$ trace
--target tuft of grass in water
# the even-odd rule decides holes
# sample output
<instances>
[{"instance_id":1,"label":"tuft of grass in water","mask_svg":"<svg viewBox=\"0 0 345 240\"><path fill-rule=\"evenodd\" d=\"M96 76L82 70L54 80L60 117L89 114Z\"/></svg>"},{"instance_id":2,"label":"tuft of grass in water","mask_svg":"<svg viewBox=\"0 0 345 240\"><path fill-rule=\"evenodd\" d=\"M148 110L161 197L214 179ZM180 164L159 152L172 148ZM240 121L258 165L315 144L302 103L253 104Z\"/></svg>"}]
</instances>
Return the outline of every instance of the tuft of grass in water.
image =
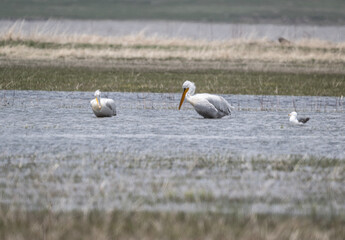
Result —
<instances>
[{"instance_id":1,"label":"tuft of grass in water","mask_svg":"<svg viewBox=\"0 0 345 240\"><path fill-rule=\"evenodd\" d=\"M248 72L223 70L180 70L138 69L140 70L126 69L93 67L47 66L8 66L0 65L0 89L35 90L58 91L93 91L96 89L100 89L104 91L149 92L180 92L182 83L186 80L195 81L197 88L197 92L205 92L223 94L244 94L267 95L302 95L325 96L340 96L344 94L345 84L345 75L332 73L315 73L311 74L305 73L273 72L260 72L252 71Z\"/></svg>"}]
</instances>

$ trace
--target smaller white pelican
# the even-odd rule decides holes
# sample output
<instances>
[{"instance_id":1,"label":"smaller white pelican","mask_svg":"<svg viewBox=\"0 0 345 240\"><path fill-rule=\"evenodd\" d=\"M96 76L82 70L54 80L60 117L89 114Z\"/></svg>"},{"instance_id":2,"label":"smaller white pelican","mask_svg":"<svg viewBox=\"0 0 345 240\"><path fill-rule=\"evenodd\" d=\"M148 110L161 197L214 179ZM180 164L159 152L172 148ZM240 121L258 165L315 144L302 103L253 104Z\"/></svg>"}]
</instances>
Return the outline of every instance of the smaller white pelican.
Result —
<instances>
[{"instance_id":1,"label":"smaller white pelican","mask_svg":"<svg viewBox=\"0 0 345 240\"><path fill-rule=\"evenodd\" d=\"M289 120L291 123L300 125L304 124L309 121L310 118L309 117L305 118L297 118L297 113L294 111L289 114L287 115L290 117Z\"/></svg>"},{"instance_id":2,"label":"smaller white pelican","mask_svg":"<svg viewBox=\"0 0 345 240\"><path fill-rule=\"evenodd\" d=\"M116 108L115 103L113 99L103 98L101 98L101 94L100 90L96 90L94 94L95 98L96 99L91 100L90 102L92 109L94 113L97 117L108 117L115 116L116 114Z\"/></svg>"},{"instance_id":3,"label":"smaller white pelican","mask_svg":"<svg viewBox=\"0 0 345 240\"><path fill-rule=\"evenodd\" d=\"M233 108L223 97L206 93L198 94L194 94L196 88L194 83L189 81L185 81L182 86L183 90L183 93L180 101L179 108L180 109L184 101L185 97L189 103L193 106L197 113L206 118L221 118L228 115L231 115L231 108Z\"/></svg>"}]
</instances>

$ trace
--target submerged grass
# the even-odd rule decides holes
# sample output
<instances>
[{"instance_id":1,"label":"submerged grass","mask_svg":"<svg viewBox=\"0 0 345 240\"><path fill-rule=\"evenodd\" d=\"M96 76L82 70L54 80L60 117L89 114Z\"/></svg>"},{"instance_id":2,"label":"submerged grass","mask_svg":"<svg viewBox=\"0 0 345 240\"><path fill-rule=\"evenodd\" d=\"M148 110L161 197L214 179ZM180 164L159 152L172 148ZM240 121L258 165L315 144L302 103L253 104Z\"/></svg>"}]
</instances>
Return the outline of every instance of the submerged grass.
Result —
<instances>
[{"instance_id":1,"label":"submerged grass","mask_svg":"<svg viewBox=\"0 0 345 240\"><path fill-rule=\"evenodd\" d=\"M194 155L183 157L167 157L142 156L120 153L114 153L88 154L59 156L43 155L30 155L0 156L2 164L0 177L5 184L0 185L0 190L3 194L2 202L10 201L14 209L22 208L35 209L49 208L55 211L67 208L78 209L85 207L89 210L96 206L106 210L113 205L129 210L162 209L166 210L183 208L183 204L189 204L190 210L205 212L211 210L219 213L224 212L231 213L240 211L244 214L252 213L255 204L261 204L271 206L281 206L283 211L285 204L291 204L294 214L313 214L319 216L344 216L344 210L340 207L336 214L332 209L338 206L343 206L344 200L342 194L344 187L340 184L344 181L345 161L341 159L297 156L257 157L244 158L237 156L202 156ZM297 192L304 191L298 197L290 197L281 191L290 184L294 186L289 192ZM335 206L333 200L338 201ZM81 164L79 159L84 159Z\"/></svg>"},{"instance_id":2,"label":"submerged grass","mask_svg":"<svg viewBox=\"0 0 345 240\"><path fill-rule=\"evenodd\" d=\"M274 204L293 202L292 210L299 210L299 205L304 203L326 208L336 200L338 205L343 206L343 181L345 161L341 159L296 156L280 157L263 157L243 158L239 156L226 156L220 155L210 156L194 155L178 158L170 158L121 153L117 154L112 153L57 155L52 159L51 154L41 155L37 154L9 156L0 156L2 178L12 179L0 187L4 198L12 200L7 204L0 204L0 239L130 239L241 239L343 239L345 235L344 225L345 221L344 215L338 212L323 214L319 209L300 215L286 214L257 214L245 212L242 205L260 203ZM116 209L109 211L97 209L60 211L54 209L54 205L63 199L67 200L79 190L82 194L82 199L100 200L100 208L106 207L104 198L112 202L122 199L121 210ZM308 196L303 198L296 196L296 201L292 201L287 195L269 197L271 191L265 188L282 188L285 182L291 183L291 178L300 183L289 187L304 188ZM216 206L222 202L235 212L218 211L212 212L203 207L200 211L173 211L175 205L206 203L210 206ZM14 201L24 198L16 199L14 190L21 193L33 188L40 189L39 198L47 203L37 210L30 207L36 196L25 195L25 204L15 205ZM256 176L249 182L255 185L255 192L261 188L264 193L257 195L251 191L249 195L234 195L237 189L242 192L247 192L248 176ZM207 180L213 182L219 182L219 186L224 192L220 195L212 188L200 188L205 186ZM153 205L153 211L140 210L140 204ZM166 175L171 167L180 174ZM159 203L166 204L165 210L159 211ZM108 186L103 184L105 177L112 181ZM267 175L262 183L259 177L262 173ZM220 179L230 179L222 184ZM97 183L95 189L89 184ZM87 173L84 169L94 169ZM128 179L118 177L127 175ZM136 171L145 175L136 175ZM143 189L147 196L143 196Z\"/></svg>"},{"instance_id":3,"label":"submerged grass","mask_svg":"<svg viewBox=\"0 0 345 240\"><path fill-rule=\"evenodd\" d=\"M325 96L340 96L344 95L345 83L345 75L341 74L323 73L312 73L314 74L299 73L259 72L251 71L247 72L241 71L213 70L140 70L111 68L91 67L49 66L18 66L0 66L0 89L63 91L92 91L99 89L106 91L147 92L180 92L182 83L186 80L195 81L197 88L197 92L204 92L224 94L245 94L268 95L302 95Z\"/></svg>"}]
</instances>

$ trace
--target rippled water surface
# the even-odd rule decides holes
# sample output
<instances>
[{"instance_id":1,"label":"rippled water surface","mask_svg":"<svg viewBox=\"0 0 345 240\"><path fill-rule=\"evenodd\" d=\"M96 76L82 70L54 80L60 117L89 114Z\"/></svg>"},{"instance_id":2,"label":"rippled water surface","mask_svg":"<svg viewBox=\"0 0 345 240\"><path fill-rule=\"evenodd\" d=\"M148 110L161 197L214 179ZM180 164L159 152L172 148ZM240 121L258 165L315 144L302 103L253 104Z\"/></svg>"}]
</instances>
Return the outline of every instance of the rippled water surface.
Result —
<instances>
[{"instance_id":1,"label":"rippled water surface","mask_svg":"<svg viewBox=\"0 0 345 240\"><path fill-rule=\"evenodd\" d=\"M181 111L177 110L180 94L130 93L103 93L116 101L118 116L110 118L95 118L88 103L93 97L93 93L87 92L0 91L0 131L2 138L0 145L0 180L1 202L17 204L31 208L53 207L54 209L127 208L162 210L172 209L190 211L200 210L229 211L236 209L254 212L286 212L299 214L320 208L320 212L345 211L344 193L345 151L345 104L343 99L332 97L247 96L239 95L223 95L235 108L231 117L214 120L201 118L186 101ZM288 113L294 110L294 105L301 116L308 116L312 119L305 126L293 126L288 123Z\"/></svg>"}]
</instances>

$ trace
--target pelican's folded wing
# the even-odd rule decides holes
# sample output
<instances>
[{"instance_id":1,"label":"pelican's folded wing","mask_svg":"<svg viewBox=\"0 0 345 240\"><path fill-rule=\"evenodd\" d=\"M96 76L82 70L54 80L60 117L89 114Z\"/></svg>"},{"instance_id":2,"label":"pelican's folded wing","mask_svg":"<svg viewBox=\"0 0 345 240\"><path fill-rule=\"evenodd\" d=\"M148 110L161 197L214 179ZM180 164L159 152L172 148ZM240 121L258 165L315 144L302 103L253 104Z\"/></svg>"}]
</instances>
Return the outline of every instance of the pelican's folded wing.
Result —
<instances>
[{"instance_id":1,"label":"pelican's folded wing","mask_svg":"<svg viewBox=\"0 0 345 240\"><path fill-rule=\"evenodd\" d=\"M116 107L115 103L112 99L108 99L108 101L106 103L106 107L110 109L114 114L115 116L116 114Z\"/></svg>"},{"instance_id":2,"label":"pelican's folded wing","mask_svg":"<svg viewBox=\"0 0 345 240\"><path fill-rule=\"evenodd\" d=\"M223 97L215 95L207 94L207 98L208 102L214 106L218 111L225 115L230 115L231 113L231 106Z\"/></svg>"}]
</instances>

